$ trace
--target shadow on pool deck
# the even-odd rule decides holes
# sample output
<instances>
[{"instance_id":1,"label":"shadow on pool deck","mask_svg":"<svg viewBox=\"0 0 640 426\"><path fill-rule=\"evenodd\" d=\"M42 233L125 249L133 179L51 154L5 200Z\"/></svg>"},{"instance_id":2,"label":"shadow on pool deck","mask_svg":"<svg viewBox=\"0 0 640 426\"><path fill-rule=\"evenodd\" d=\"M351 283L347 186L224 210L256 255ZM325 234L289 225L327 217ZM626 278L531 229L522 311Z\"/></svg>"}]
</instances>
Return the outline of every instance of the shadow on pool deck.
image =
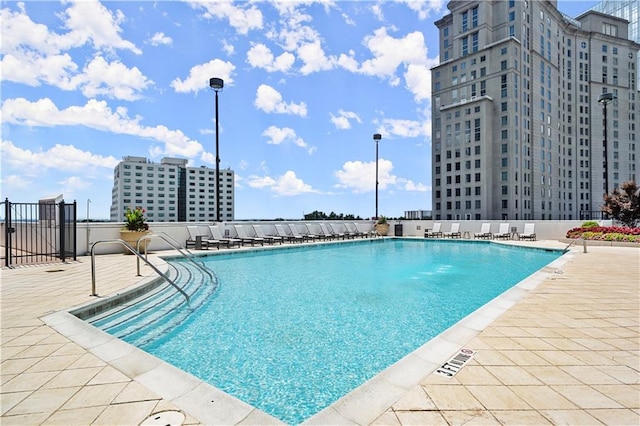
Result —
<instances>
[{"instance_id":1,"label":"shadow on pool deck","mask_svg":"<svg viewBox=\"0 0 640 426\"><path fill-rule=\"evenodd\" d=\"M640 255L639 248L589 247L586 254L574 247L559 269L548 268L522 299L514 304L507 298L491 309L487 307L474 319L465 320L433 341L308 421L315 424L457 424L473 421L485 424L640 424L640 301L639 297ZM247 405L207 387L149 355L135 355L129 346L118 341L102 341L75 325L67 329L73 340L41 321L44 316L57 328L65 328L64 314L53 314L96 299L89 296L91 279L90 258L79 258L78 262L3 270L0 291L1 321L1 424L141 424L150 414L177 409L186 414L184 424L271 424L279 422ZM135 275L135 260L132 256L112 255L97 257L97 287L100 295L114 294L140 281ZM452 380L428 373L464 345L479 352ZM565 248L558 242L540 241L534 245ZM168 377L183 377L182 381L171 381Z\"/></svg>"}]
</instances>

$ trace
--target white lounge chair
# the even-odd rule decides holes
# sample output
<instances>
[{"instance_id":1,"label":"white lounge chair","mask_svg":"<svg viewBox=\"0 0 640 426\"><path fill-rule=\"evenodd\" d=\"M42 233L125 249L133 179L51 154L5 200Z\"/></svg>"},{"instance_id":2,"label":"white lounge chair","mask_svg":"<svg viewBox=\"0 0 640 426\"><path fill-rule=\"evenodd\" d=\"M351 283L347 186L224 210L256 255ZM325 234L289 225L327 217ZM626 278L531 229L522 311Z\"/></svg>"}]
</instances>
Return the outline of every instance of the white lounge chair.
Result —
<instances>
[{"instance_id":1,"label":"white lounge chair","mask_svg":"<svg viewBox=\"0 0 640 426\"><path fill-rule=\"evenodd\" d=\"M276 224L275 227L278 234L278 236L282 237L284 239L289 242L303 242L306 240L301 236L296 236L292 234L287 232L284 228L284 225L280 224Z\"/></svg>"},{"instance_id":2,"label":"white lounge chair","mask_svg":"<svg viewBox=\"0 0 640 426\"><path fill-rule=\"evenodd\" d=\"M247 229L242 225L233 225L236 231L238 238L240 238L243 244L250 243L252 247L254 244L259 243L263 247L265 240L262 238L254 236L248 234Z\"/></svg>"},{"instance_id":3,"label":"white lounge chair","mask_svg":"<svg viewBox=\"0 0 640 426\"><path fill-rule=\"evenodd\" d=\"M525 240L530 240L535 241L536 239L535 228L535 224L533 223L525 223L523 233L519 234L519 238Z\"/></svg>"},{"instance_id":4,"label":"white lounge chair","mask_svg":"<svg viewBox=\"0 0 640 426\"><path fill-rule=\"evenodd\" d=\"M220 242L216 240L211 238L207 233L201 230L196 226L187 226L189 237L185 243L185 248L189 249L190 247L199 250L203 249L205 250L212 246L216 246L219 250L220 246Z\"/></svg>"},{"instance_id":5,"label":"white lounge chair","mask_svg":"<svg viewBox=\"0 0 640 426\"><path fill-rule=\"evenodd\" d=\"M278 241L281 245L283 241L283 238L279 236L271 235L267 235L259 224L254 224L253 227L257 237L262 238L263 238L267 243L272 244Z\"/></svg>"},{"instance_id":6,"label":"white lounge chair","mask_svg":"<svg viewBox=\"0 0 640 426\"><path fill-rule=\"evenodd\" d=\"M324 223L320 223L319 226L321 231L320 235L323 235L325 239L337 239L341 237L332 231L328 225Z\"/></svg>"},{"instance_id":7,"label":"white lounge chair","mask_svg":"<svg viewBox=\"0 0 640 426\"><path fill-rule=\"evenodd\" d=\"M477 239L489 239L492 237L492 233L490 232L491 224L489 223L482 223L480 232L478 232L474 233L474 238Z\"/></svg>"},{"instance_id":8,"label":"white lounge chair","mask_svg":"<svg viewBox=\"0 0 640 426\"><path fill-rule=\"evenodd\" d=\"M442 237L441 227L441 223L439 222L435 222L433 228L431 231L427 230L425 231L424 236L426 238L433 238Z\"/></svg>"},{"instance_id":9,"label":"white lounge chair","mask_svg":"<svg viewBox=\"0 0 640 426\"><path fill-rule=\"evenodd\" d=\"M228 249L234 246L234 245L240 247L242 243L242 239L223 237L221 229L216 226L210 225L209 228L210 231L214 240L220 241L220 243L226 245Z\"/></svg>"},{"instance_id":10,"label":"white lounge chair","mask_svg":"<svg viewBox=\"0 0 640 426\"><path fill-rule=\"evenodd\" d=\"M493 234L494 239L510 239L511 235L509 231L509 223L501 223L499 227L499 228L498 232Z\"/></svg>"},{"instance_id":11,"label":"white lounge chair","mask_svg":"<svg viewBox=\"0 0 640 426\"><path fill-rule=\"evenodd\" d=\"M443 233L443 237L448 238L461 238L461 232L459 231L460 225L460 223L451 223L451 228L449 232L445 232Z\"/></svg>"}]
</instances>

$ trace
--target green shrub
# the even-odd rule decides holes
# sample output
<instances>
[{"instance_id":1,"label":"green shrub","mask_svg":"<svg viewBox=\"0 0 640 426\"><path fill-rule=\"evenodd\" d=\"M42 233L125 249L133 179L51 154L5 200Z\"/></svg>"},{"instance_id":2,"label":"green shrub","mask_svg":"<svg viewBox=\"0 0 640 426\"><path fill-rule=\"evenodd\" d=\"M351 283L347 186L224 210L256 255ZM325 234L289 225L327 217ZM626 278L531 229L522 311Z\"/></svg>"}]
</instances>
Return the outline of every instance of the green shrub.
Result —
<instances>
[{"instance_id":1,"label":"green shrub","mask_svg":"<svg viewBox=\"0 0 640 426\"><path fill-rule=\"evenodd\" d=\"M597 221L586 221L582 223L582 228L587 228L598 227L599 225Z\"/></svg>"}]
</instances>

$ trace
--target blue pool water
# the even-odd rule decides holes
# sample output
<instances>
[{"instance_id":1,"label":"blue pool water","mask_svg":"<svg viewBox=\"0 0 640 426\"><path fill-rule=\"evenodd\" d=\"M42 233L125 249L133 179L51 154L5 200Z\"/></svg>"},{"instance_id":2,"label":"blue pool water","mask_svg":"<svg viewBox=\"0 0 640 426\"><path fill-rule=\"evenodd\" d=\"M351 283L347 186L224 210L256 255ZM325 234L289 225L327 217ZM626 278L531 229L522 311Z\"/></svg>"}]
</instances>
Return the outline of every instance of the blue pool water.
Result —
<instances>
[{"instance_id":1,"label":"blue pool water","mask_svg":"<svg viewBox=\"0 0 640 426\"><path fill-rule=\"evenodd\" d=\"M520 281L560 256L562 252L508 247L480 242L442 242L423 240L387 239L383 240L259 251L242 254L238 252L205 257L206 264L218 275L219 287L212 296L176 328L143 346L145 350L258 408L290 424L298 424L329 405Z\"/></svg>"}]
</instances>

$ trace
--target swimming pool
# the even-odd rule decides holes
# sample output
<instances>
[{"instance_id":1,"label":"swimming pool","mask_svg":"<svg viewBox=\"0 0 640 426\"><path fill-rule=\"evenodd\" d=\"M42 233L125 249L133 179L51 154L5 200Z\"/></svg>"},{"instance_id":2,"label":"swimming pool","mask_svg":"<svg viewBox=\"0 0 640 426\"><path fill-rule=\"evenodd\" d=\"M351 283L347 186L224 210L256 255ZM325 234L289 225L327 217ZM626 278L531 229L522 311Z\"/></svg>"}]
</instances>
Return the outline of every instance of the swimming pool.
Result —
<instances>
[{"instance_id":1,"label":"swimming pool","mask_svg":"<svg viewBox=\"0 0 640 426\"><path fill-rule=\"evenodd\" d=\"M561 252L509 247L483 242L389 239L249 252L230 252L205 258L208 266L216 272L220 285L218 291L176 328L145 343L143 349L288 423L300 423L364 382L538 269L559 257Z\"/></svg>"}]
</instances>

